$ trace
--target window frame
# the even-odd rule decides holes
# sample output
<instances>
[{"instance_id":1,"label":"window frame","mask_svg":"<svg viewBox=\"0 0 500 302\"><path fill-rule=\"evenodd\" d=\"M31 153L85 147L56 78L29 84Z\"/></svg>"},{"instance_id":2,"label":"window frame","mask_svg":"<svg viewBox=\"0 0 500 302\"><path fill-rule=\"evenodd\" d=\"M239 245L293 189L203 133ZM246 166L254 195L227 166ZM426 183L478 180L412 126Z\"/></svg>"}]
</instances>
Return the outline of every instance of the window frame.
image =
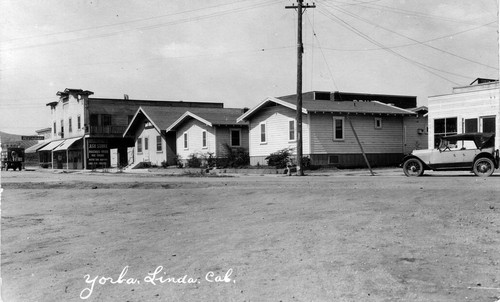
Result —
<instances>
[{"instance_id":1,"label":"window frame","mask_svg":"<svg viewBox=\"0 0 500 302\"><path fill-rule=\"evenodd\" d=\"M161 135L157 135L156 138L156 150L157 152L161 152L163 151L162 140Z\"/></svg>"},{"instance_id":2,"label":"window frame","mask_svg":"<svg viewBox=\"0 0 500 302\"><path fill-rule=\"evenodd\" d=\"M184 150L188 150L189 148L189 139L188 134L189 133L185 132L183 134L183 146Z\"/></svg>"},{"instance_id":3,"label":"window frame","mask_svg":"<svg viewBox=\"0 0 500 302\"><path fill-rule=\"evenodd\" d=\"M456 116L451 116L449 117L437 118L433 119L432 123L434 130L434 147L435 147L439 146L440 140L441 137L458 133L458 117ZM443 125L444 129L444 132L436 132L436 121L440 121L442 120L444 121ZM455 120L455 131L448 131L448 120Z\"/></svg>"},{"instance_id":4,"label":"window frame","mask_svg":"<svg viewBox=\"0 0 500 302\"><path fill-rule=\"evenodd\" d=\"M72 133L72 119L70 116L68 119L68 133Z\"/></svg>"},{"instance_id":5,"label":"window frame","mask_svg":"<svg viewBox=\"0 0 500 302\"><path fill-rule=\"evenodd\" d=\"M202 139L202 147L203 149L207 149L208 147L207 136L207 132L206 130L202 130L201 141Z\"/></svg>"},{"instance_id":6,"label":"window frame","mask_svg":"<svg viewBox=\"0 0 500 302\"><path fill-rule=\"evenodd\" d=\"M233 128L229 130L230 138L230 146L233 147L241 147L241 129L237 128ZM234 132L238 132L238 144L234 144L233 141L233 137L232 133Z\"/></svg>"},{"instance_id":7,"label":"window frame","mask_svg":"<svg viewBox=\"0 0 500 302\"><path fill-rule=\"evenodd\" d=\"M345 139L345 119L344 117L334 116L333 119L333 141L344 141ZM342 137L340 138L337 137L337 127L336 122L337 120L341 121L341 123Z\"/></svg>"},{"instance_id":8,"label":"window frame","mask_svg":"<svg viewBox=\"0 0 500 302\"><path fill-rule=\"evenodd\" d=\"M382 117L375 117L374 120L374 128L377 129L383 129L383 122Z\"/></svg>"},{"instance_id":9,"label":"window frame","mask_svg":"<svg viewBox=\"0 0 500 302\"><path fill-rule=\"evenodd\" d=\"M144 151L145 151L149 150L149 137L144 137Z\"/></svg>"},{"instance_id":10,"label":"window frame","mask_svg":"<svg viewBox=\"0 0 500 302\"><path fill-rule=\"evenodd\" d=\"M288 141L291 142L297 141L296 140L297 138L296 123L295 119L289 119L288 122ZM291 123L293 123L293 128L291 127ZM293 134L293 138L291 138L291 134Z\"/></svg>"},{"instance_id":11,"label":"window frame","mask_svg":"<svg viewBox=\"0 0 500 302\"><path fill-rule=\"evenodd\" d=\"M266 122L262 122L260 123L259 124L259 140L260 144L267 144L268 140L267 139L267 124ZM262 126L264 126L264 131L262 131ZM262 139L263 137L264 135L264 140Z\"/></svg>"},{"instance_id":12,"label":"window frame","mask_svg":"<svg viewBox=\"0 0 500 302\"><path fill-rule=\"evenodd\" d=\"M142 146L142 137L139 137L137 141L137 151L138 155L140 153L142 154L143 151Z\"/></svg>"}]
</instances>

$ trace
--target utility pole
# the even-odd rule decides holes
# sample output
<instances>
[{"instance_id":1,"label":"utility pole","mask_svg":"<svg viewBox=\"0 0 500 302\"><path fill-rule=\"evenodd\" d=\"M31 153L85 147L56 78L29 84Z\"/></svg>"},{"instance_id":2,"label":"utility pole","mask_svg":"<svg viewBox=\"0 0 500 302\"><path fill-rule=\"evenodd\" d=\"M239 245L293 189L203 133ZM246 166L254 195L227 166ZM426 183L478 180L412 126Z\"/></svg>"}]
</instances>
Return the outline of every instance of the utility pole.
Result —
<instances>
[{"instance_id":1,"label":"utility pole","mask_svg":"<svg viewBox=\"0 0 500 302\"><path fill-rule=\"evenodd\" d=\"M297 131L296 135L297 143L297 176L303 176L302 158L303 154L302 147L303 143L302 130L302 56L304 49L302 39L302 16L305 9L310 8L315 8L314 2L312 5L307 4L303 5L303 0L297 0L297 5L287 6L284 8L289 9L296 9L298 13L298 23L297 46L297 92L296 115L296 127Z\"/></svg>"}]
</instances>

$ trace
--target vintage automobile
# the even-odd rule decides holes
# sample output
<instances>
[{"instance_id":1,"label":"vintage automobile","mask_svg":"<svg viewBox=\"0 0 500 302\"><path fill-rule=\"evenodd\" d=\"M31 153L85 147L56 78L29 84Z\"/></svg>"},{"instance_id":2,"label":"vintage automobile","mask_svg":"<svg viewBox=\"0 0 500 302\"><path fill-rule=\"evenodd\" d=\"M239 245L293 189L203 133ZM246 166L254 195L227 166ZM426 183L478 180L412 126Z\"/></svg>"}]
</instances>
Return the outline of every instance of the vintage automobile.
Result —
<instances>
[{"instance_id":1,"label":"vintage automobile","mask_svg":"<svg viewBox=\"0 0 500 302\"><path fill-rule=\"evenodd\" d=\"M442 137L439 145L437 149L427 150L415 150L410 154L404 157L401 165L406 176L421 176L425 170L442 171L471 171L476 175L482 177L489 177L499 166L499 150L494 148L494 143L495 133L465 133L446 136Z\"/></svg>"}]
</instances>

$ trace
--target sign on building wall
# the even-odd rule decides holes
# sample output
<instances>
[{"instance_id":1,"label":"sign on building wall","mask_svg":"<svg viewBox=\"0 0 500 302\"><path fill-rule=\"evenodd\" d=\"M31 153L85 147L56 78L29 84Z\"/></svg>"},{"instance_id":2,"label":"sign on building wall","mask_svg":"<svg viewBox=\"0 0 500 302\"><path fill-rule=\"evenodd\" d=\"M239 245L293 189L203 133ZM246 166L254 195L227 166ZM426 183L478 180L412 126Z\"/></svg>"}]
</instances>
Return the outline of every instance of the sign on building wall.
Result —
<instances>
[{"instance_id":1,"label":"sign on building wall","mask_svg":"<svg viewBox=\"0 0 500 302\"><path fill-rule=\"evenodd\" d=\"M107 141L102 140L94 139L87 139L87 148L88 152L87 153L88 167L90 168L99 167L106 168L110 166L110 153Z\"/></svg>"},{"instance_id":2,"label":"sign on building wall","mask_svg":"<svg viewBox=\"0 0 500 302\"><path fill-rule=\"evenodd\" d=\"M43 140L46 138L43 136L21 136L21 140Z\"/></svg>"}]
</instances>

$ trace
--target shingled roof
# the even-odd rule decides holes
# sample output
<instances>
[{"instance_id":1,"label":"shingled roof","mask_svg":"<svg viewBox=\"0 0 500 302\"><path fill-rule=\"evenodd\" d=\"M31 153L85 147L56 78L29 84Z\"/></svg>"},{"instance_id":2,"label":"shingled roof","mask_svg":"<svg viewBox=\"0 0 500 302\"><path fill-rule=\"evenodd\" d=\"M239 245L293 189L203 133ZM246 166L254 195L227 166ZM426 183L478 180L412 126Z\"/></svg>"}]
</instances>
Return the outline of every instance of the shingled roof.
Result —
<instances>
[{"instance_id":1,"label":"shingled roof","mask_svg":"<svg viewBox=\"0 0 500 302\"><path fill-rule=\"evenodd\" d=\"M123 136L129 135L130 130L137 126L142 117L147 118L158 131L170 131L174 127L169 127L174 124L178 125L187 117L202 119L213 125L241 125L235 120L243 113L243 109L231 108L201 108L193 107L189 108L183 107L144 106L141 106L137 111L124 133Z\"/></svg>"},{"instance_id":2,"label":"shingled roof","mask_svg":"<svg viewBox=\"0 0 500 302\"><path fill-rule=\"evenodd\" d=\"M167 132L175 130L179 126L188 119L192 118L198 120L203 123L209 126L220 125L224 125L228 126L235 125L241 125L246 123L238 123L237 119L244 111L243 109L235 108L228 108L214 109L210 108L207 110L191 110L187 111L173 123L167 128Z\"/></svg>"},{"instance_id":3,"label":"shingled roof","mask_svg":"<svg viewBox=\"0 0 500 302\"><path fill-rule=\"evenodd\" d=\"M414 112L377 101L342 101L320 100L303 100L302 105L302 111L304 114L315 113L333 113L355 115L395 115L406 116L415 115ZM280 98L268 97L259 104L238 118L238 121L244 121L260 109L270 104L274 103L291 109L296 111L296 101L288 97Z\"/></svg>"}]
</instances>

